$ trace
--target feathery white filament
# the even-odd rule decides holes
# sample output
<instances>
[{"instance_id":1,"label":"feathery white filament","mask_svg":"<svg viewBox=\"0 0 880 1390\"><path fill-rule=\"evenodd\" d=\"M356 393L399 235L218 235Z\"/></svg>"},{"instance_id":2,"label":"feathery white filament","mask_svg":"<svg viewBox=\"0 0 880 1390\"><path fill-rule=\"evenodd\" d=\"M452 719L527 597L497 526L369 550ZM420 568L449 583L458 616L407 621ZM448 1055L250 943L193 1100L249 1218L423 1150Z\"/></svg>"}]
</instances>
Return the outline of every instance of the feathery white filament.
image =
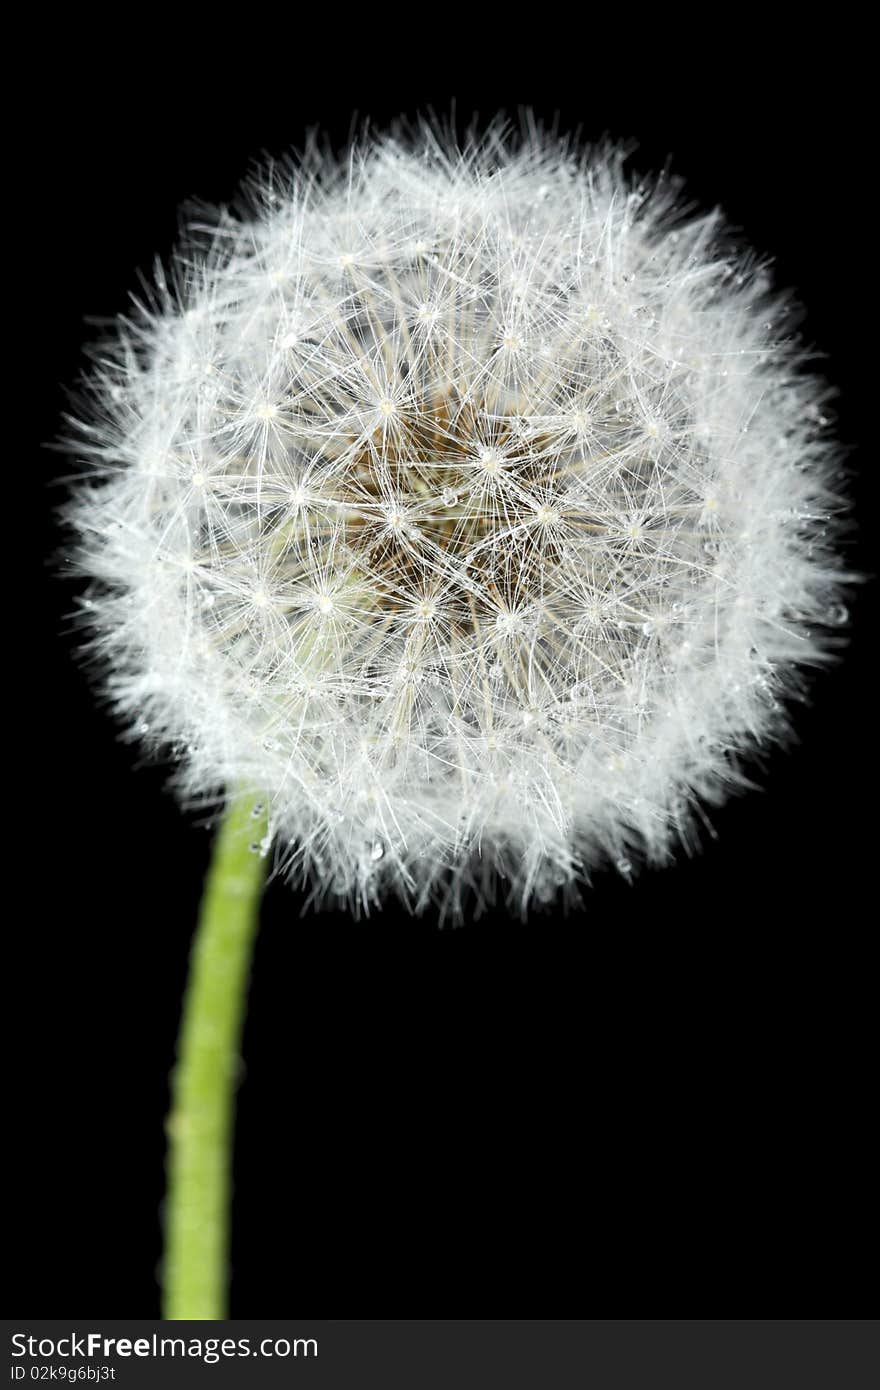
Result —
<instances>
[{"instance_id":1,"label":"feathery white filament","mask_svg":"<svg viewBox=\"0 0 880 1390\"><path fill-rule=\"evenodd\" d=\"M246 784L265 796L282 863L326 892L366 904L392 888L417 908L433 897L455 907L465 887L488 893L499 869L516 906L549 894L607 858L628 874L638 858L661 861L686 830L694 807L742 783L734 755L785 730L780 698L797 687L797 669L822 658L842 576L829 546L837 504L828 483L835 454L821 434L824 387L801 372L797 347L784 343L764 269L723 249L717 216L683 217L675 183L634 184L610 148L580 157L538 136L516 147L495 136L456 152L427 132L413 145L378 140L338 167L299 168L265 194L250 221L219 217L208 246L180 256L173 289L121 330L115 354L95 377L101 412L84 432L101 470L79 489L73 508L83 569L94 579L85 602L114 703L136 733L177 752L181 790L191 798Z\"/></svg>"}]
</instances>

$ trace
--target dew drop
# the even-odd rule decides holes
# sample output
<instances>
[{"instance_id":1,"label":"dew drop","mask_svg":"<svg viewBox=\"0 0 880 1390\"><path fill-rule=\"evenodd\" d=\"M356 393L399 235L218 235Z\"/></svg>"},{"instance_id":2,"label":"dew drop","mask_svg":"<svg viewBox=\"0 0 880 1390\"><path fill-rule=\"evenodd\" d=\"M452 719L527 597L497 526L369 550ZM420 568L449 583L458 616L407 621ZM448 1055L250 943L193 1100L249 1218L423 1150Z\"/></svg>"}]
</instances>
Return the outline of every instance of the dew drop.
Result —
<instances>
[{"instance_id":1,"label":"dew drop","mask_svg":"<svg viewBox=\"0 0 880 1390\"><path fill-rule=\"evenodd\" d=\"M840 626L846 623L849 617L849 611L846 605L840 604L832 608L828 616L828 621L830 625Z\"/></svg>"},{"instance_id":2,"label":"dew drop","mask_svg":"<svg viewBox=\"0 0 880 1390\"><path fill-rule=\"evenodd\" d=\"M370 851L370 858L372 862L377 862L383 858L385 853L385 847L384 843L381 839L377 839L372 845Z\"/></svg>"}]
</instances>

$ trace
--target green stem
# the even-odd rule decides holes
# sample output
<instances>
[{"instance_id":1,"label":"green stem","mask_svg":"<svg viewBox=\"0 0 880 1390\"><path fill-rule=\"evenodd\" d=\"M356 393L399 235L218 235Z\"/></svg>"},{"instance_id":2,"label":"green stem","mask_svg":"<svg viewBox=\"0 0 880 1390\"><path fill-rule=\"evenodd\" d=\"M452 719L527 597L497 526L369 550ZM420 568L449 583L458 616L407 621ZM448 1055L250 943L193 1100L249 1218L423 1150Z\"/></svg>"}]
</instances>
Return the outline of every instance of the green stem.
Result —
<instances>
[{"instance_id":1,"label":"green stem","mask_svg":"<svg viewBox=\"0 0 880 1390\"><path fill-rule=\"evenodd\" d=\"M219 1319L227 1316L230 1184L235 1095L241 1031L252 949L258 922L260 896L265 876L266 859L250 847L267 832L263 815L256 817L254 799L240 796L232 798L218 834L205 888L191 956L176 1065L172 1081L173 1102L168 1122L169 1147L163 1273L163 1319Z\"/></svg>"}]
</instances>

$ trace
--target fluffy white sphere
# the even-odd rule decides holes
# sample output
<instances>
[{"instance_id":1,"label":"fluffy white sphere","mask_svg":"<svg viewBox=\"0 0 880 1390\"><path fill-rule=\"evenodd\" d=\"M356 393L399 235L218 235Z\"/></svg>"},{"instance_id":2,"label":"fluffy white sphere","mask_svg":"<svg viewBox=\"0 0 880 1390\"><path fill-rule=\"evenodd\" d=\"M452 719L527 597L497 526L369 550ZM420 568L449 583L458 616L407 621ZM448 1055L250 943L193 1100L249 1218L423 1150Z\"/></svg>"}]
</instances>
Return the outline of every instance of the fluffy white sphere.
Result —
<instances>
[{"instance_id":1,"label":"fluffy white sphere","mask_svg":"<svg viewBox=\"0 0 880 1390\"><path fill-rule=\"evenodd\" d=\"M378 140L337 166L321 159L265 180L248 217L223 215L176 260L172 283L125 325L93 378L98 407L83 431L92 463L72 506L82 568L93 578L83 602L114 704L136 734L175 753L181 792L191 800L238 792L265 800L280 864L324 893L365 904L393 889L415 908L436 897L455 909L465 888L486 896L499 876L515 907L549 895L607 859L628 875L641 860L662 861L686 833L695 808L744 783L737 757L785 730L781 699L798 688L798 668L821 659L839 602L840 568L828 550L837 505L828 485L835 454L822 437L824 387L806 375L762 267L719 241L719 217L683 213L676 183L631 181L613 148L579 156L552 139L509 145L494 136L458 152L426 133L412 144Z\"/></svg>"}]
</instances>

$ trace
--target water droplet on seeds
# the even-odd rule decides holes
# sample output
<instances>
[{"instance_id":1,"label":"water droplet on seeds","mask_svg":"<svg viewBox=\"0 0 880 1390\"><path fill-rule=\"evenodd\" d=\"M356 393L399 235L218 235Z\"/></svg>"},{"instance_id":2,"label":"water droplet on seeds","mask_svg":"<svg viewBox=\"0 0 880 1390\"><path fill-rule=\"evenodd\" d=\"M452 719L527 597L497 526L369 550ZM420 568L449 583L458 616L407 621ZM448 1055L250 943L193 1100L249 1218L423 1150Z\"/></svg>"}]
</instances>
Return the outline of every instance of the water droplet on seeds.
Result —
<instances>
[{"instance_id":1,"label":"water droplet on seeds","mask_svg":"<svg viewBox=\"0 0 880 1390\"><path fill-rule=\"evenodd\" d=\"M828 616L828 622L832 625L842 625L846 623L849 617L849 611L846 605L840 604L832 608Z\"/></svg>"},{"instance_id":2,"label":"water droplet on seeds","mask_svg":"<svg viewBox=\"0 0 880 1390\"><path fill-rule=\"evenodd\" d=\"M385 851L385 847L384 843L381 839L377 839L372 845L370 851L370 858L372 862L377 862L383 858Z\"/></svg>"}]
</instances>

